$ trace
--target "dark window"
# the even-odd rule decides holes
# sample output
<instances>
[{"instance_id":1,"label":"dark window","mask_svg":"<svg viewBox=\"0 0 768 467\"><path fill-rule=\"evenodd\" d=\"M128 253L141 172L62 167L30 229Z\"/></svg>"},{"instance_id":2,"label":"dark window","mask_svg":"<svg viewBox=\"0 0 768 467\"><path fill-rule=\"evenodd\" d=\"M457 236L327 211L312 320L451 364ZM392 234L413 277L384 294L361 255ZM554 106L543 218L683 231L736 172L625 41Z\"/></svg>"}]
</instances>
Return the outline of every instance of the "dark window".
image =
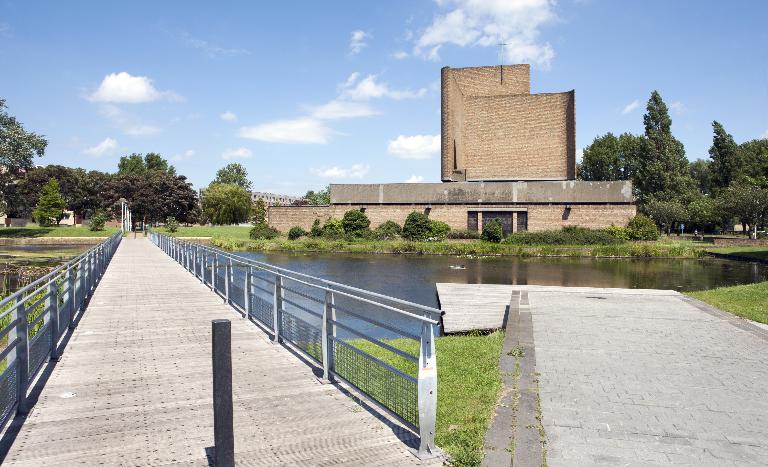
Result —
<instances>
[{"instance_id":1,"label":"dark window","mask_svg":"<svg viewBox=\"0 0 768 467\"><path fill-rule=\"evenodd\" d=\"M483 226L487 225L487 223L494 219L500 219L504 235L508 235L512 232L512 228L513 212L503 212L483 211Z\"/></svg>"},{"instance_id":2,"label":"dark window","mask_svg":"<svg viewBox=\"0 0 768 467\"><path fill-rule=\"evenodd\" d=\"M456 147L456 143L454 139L453 141L453 169L456 170L457 170L457 160Z\"/></svg>"},{"instance_id":3,"label":"dark window","mask_svg":"<svg viewBox=\"0 0 768 467\"><path fill-rule=\"evenodd\" d=\"M524 212L520 211L522 212L517 212L517 231L520 232L527 231L528 229L528 212Z\"/></svg>"},{"instance_id":4,"label":"dark window","mask_svg":"<svg viewBox=\"0 0 768 467\"><path fill-rule=\"evenodd\" d=\"M467 222L467 229L471 231L477 231L478 229L478 212L476 211L468 211Z\"/></svg>"}]
</instances>

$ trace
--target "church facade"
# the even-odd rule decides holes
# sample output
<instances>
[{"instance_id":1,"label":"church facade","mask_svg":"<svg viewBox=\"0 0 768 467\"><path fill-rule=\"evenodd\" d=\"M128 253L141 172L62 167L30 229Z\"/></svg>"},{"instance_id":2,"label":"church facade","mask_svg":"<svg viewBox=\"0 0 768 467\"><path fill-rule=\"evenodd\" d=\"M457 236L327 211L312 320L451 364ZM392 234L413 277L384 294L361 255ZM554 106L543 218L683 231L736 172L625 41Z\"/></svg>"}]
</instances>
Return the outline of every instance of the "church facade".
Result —
<instances>
[{"instance_id":1,"label":"church facade","mask_svg":"<svg viewBox=\"0 0 768 467\"><path fill-rule=\"evenodd\" d=\"M425 212L430 218L446 222L454 229L482 230L483 225L492 219L500 219L505 233L554 229L570 225L595 228L626 224L637 213L630 181L592 182L576 180L575 133L575 92L530 94L530 69L528 65L511 65L502 67L442 68L441 75L441 183L335 184L330 185L331 203L327 206L270 206L268 212L269 224L283 232L296 225L308 230L316 219L341 218L348 209L359 209L366 213L374 227L390 219L402 225L409 212L416 211Z\"/></svg>"}]
</instances>

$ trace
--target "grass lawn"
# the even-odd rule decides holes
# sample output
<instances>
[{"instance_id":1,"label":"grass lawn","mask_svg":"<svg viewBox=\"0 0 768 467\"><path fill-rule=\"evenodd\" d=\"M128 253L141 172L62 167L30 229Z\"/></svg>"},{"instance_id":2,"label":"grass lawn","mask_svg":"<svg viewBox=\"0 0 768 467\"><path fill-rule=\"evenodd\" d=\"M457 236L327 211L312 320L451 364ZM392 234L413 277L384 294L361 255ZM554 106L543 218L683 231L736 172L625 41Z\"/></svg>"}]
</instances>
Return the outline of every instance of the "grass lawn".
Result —
<instances>
[{"instance_id":1,"label":"grass lawn","mask_svg":"<svg viewBox=\"0 0 768 467\"><path fill-rule=\"evenodd\" d=\"M30 224L29 226L23 227L0 227L0 238L27 238L50 237L107 237L120 230L119 228L111 227L106 227L101 231L92 231L86 227L61 226L47 227L40 227L35 224Z\"/></svg>"},{"instance_id":2,"label":"grass lawn","mask_svg":"<svg viewBox=\"0 0 768 467\"><path fill-rule=\"evenodd\" d=\"M727 311L741 317L756 321L761 323L768 324L768 281L754 284L727 287L688 293L691 296L705 302L722 310Z\"/></svg>"},{"instance_id":3,"label":"grass lawn","mask_svg":"<svg viewBox=\"0 0 768 467\"><path fill-rule=\"evenodd\" d=\"M499 359L504 336L503 332L498 331L487 335L472 335L444 336L436 339L437 358L438 394L436 444L451 456L452 465L471 466L480 465L483 457L483 441L502 386L499 364ZM354 345L415 377L416 368L415 364L365 341L355 340ZM390 344L413 355L418 355L418 342L403 339L386 341Z\"/></svg>"},{"instance_id":4,"label":"grass lawn","mask_svg":"<svg viewBox=\"0 0 768 467\"><path fill-rule=\"evenodd\" d=\"M251 226L192 226L190 227L180 226L176 233L170 233L163 227L153 229L160 233L176 237L221 237L230 238L236 240L248 240Z\"/></svg>"}]
</instances>

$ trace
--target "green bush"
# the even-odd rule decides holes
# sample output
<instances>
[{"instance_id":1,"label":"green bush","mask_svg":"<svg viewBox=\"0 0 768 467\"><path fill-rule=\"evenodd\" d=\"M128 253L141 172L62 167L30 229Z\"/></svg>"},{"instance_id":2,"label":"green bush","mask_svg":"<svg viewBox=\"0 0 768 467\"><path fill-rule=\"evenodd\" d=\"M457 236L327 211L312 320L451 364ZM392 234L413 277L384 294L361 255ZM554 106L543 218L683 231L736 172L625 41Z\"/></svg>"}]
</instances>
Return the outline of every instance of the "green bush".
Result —
<instances>
[{"instance_id":1,"label":"green bush","mask_svg":"<svg viewBox=\"0 0 768 467\"><path fill-rule=\"evenodd\" d=\"M402 237L408 240L415 241L423 241L427 239L431 232L431 222L427 215L419 212L413 211L407 217L402 230Z\"/></svg>"},{"instance_id":2,"label":"green bush","mask_svg":"<svg viewBox=\"0 0 768 467\"><path fill-rule=\"evenodd\" d=\"M631 239L631 232L629 228L618 226L612 225L605 229L606 233L607 233L618 240L627 241Z\"/></svg>"},{"instance_id":3,"label":"green bush","mask_svg":"<svg viewBox=\"0 0 768 467\"><path fill-rule=\"evenodd\" d=\"M658 240L660 234L655 222L650 218L643 214L638 214L632 218L628 224L627 228L629 232L631 240L646 240L653 241Z\"/></svg>"},{"instance_id":4,"label":"green bush","mask_svg":"<svg viewBox=\"0 0 768 467\"><path fill-rule=\"evenodd\" d=\"M307 236L307 231L306 231L302 228L297 226L293 226L288 232L288 239L291 240L296 240L303 236Z\"/></svg>"},{"instance_id":5,"label":"green bush","mask_svg":"<svg viewBox=\"0 0 768 467\"><path fill-rule=\"evenodd\" d=\"M251 228L250 233L250 238L258 240L261 239L273 239L277 237L280 233L274 228L269 226L265 223L257 223Z\"/></svg>"},{"instance_id":6,"label":"green bush","mask_svg":"<svg viewBox=\"0 0 768 467\"><path fill-rule=\"evenodd\" d=\"M596 230L573 226L569 226L559 230L555 230L532 232L519 232L511 234L505 239L505 243L520 245L609 245L621 243L622 241L614 236L606 230Z\"/></svg>"},{"instance_id":7,"label":"green bush","mask_svg":"<svg viewBox=\"0 0 768 467\"><path fill-rule=\"evenodd\" d=\"M346 211L341 221L344 232L356 237L361 236L370 227L370 221L365 213L357 209Z\"/></svg>"},{"instance_id":8,"label":"green bush","mask_svg":"<svg viewBox=\"0 0 768 467\"><path fill-rule=\"evenodd\" d=\"M325 223L322 228L322 237L329 239L340 239L344 237L344 230L343 225L341 220L333 218L329 218Z\"/></svg>"},{"instance_id":9,"label":"green bush","mask_svg":"<svg viewBox=\"0 0 768 467\"><path fill-rule=\"evenodd\" d=\"M169 232L174 233L178 230L179 226L179 222L172 216L171 216L167 218L165 222L165 226L168 231Z\"/></svg>"},{"instance_id":10,"label":"green bush","mask_svg":"<svg viewBox=\"0 0 768 467\"><path fill-rule=\"evenodd\" d=\"M322 230L320 220L319 218L316 218L313 222L311 229L309 233L309 236L314 237L320 237L322 234Z\"/></svg>"},{"instance_id":11,"label":"green bush","mask_svg":"<svg viewBox=\"0 0 768 467\"><path fill-rule=\"evenodd\" d=\"M445 239L447 235L450 231L450 226L446 223L441 221L433 220L430 223L430 228L429 239L434 241L441 240Z\"/></svg>"},{"instance_id":12,"label":"green bush","mask_svg":"<svg viewBox=\"0 0 768 467\"><path fill-rule=\"evenodd\" d=\"M482 236L483 240L495 243L500 243L503 238L503 230L501 222L499 219L493 219L483 225Z\"/></svg>"},{"instance_id":13,"label":"green bush","mask_svg":"<svg viewBox=\"0 0 768 467\"><path fill-rule=\"evenodd\" d=\"M106 221L108 220L108 216L102 211L96 211L89 220L89 229L92 231L103 231L105 226Z\"/></svg>"},{"instance_id":14,"label":"green bush","mask_svg":"<svg viewBox=\"0 0 768 467\"><path fill-rule=\"evenodd\" d=\"M452 239L481 239L481 233L475 230L462 229L457 230L452 230L447 234L447 238Z\"/></svg>"},{"instance_id":15,"label":"green bush","mask_svg":"<svg viewBox=\"0 0 768 467\"><path fill-rule=\"evenodd\" d=\"M379 240L392 240L396 239L401 236L402 230L400 225L393 221L389 220L381 224L373 231L372 235L374 239Z\"/></svg>"}]
</instances>

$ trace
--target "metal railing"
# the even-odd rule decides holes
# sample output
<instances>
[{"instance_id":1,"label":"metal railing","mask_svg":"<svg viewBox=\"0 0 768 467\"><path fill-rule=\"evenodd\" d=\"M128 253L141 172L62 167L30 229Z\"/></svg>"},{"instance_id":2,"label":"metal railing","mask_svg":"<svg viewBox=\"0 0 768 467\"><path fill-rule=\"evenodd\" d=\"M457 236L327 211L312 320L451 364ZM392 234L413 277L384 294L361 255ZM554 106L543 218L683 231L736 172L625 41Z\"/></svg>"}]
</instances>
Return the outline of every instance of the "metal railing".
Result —
<instances>
[{"instance_id":1,"label":"metal railing","mask_svg":"<svg viewBox=\"0 0 768 467\"><path fill-rule=\"evenodd\" d=\"M27 398L30 385L49 359L55 361L60 357L60 341L69 329L73 328L88 299L107 266L122 238L122 233L116 233L109 238L0 301L0 427L4 426L14 413L27 414L30 408Z\"/></svg>"},{"instance_id":2,"label":"metal railing","mask_svg":"<svg viewBox=\"0 0 768 467\"><path fill-rule=\"evenodd\" d=\"M434 441L437 399L437 376L435 338L438 333L440 310L286 269L229 252L151 232L149 238L165 252L247 318L267 331L274 343L285 342L322 368L324 380L338 379L356 388L378 406L385 409L419 434L418 456L429 457L437 453Z\"/></svg>"}]
</instances>

